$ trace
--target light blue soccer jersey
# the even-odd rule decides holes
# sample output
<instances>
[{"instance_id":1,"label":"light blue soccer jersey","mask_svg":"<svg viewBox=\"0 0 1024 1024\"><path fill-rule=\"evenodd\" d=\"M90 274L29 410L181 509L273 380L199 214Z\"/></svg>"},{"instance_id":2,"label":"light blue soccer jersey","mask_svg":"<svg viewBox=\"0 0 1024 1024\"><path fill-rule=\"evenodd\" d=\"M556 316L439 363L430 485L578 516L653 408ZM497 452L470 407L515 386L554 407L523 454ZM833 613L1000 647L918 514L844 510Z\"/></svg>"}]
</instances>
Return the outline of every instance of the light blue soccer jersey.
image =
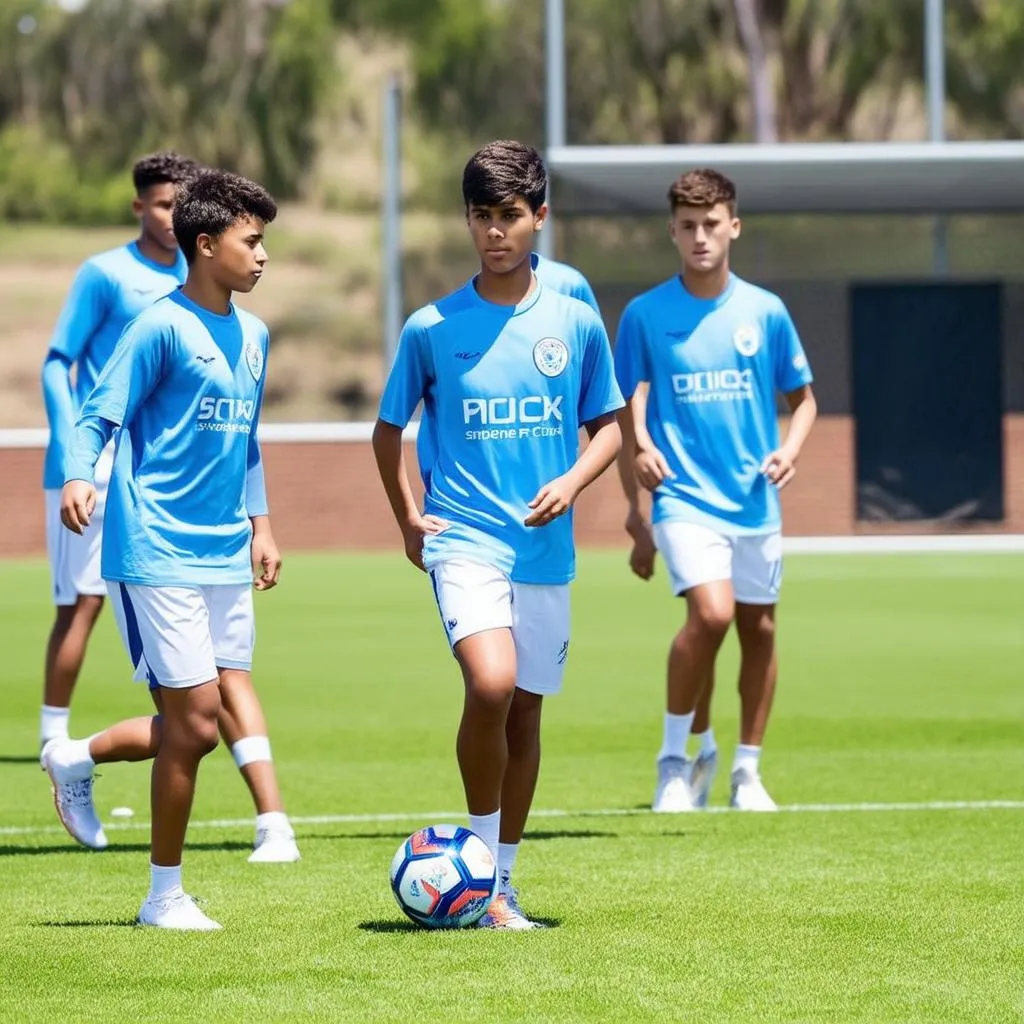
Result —
<instances>
[{"instance_id":1,"label":"light blue soccer jersey","mask_svg":"<svg viewBox=\"0 0 1024 1024\"><path fill-rule=\"evenodd\" d=\"M91 479L96 459L115 428L120 426L105 515L101 566L104 579L153 586L193 586L248 583L253 579L249 553L252 516L268 514L262 464L256 433L264 390L264 370L269 339L266 326L256 317L235 307L225 316L206 310L176 291L145 311L128 327L82 410L66 460L65 479Z\"/></svg>"},{"instance_id":2,"label":"light blue soccer jersey","mask_svg":"<svg viewBox=\"0 0 1024 1024\"><path fill-rule=\"evenodd\" d=\"M472 281L456 292L414 313L404 327L395 363L381 399L380 419L404 429L420 401L436 426L437 449L426 490L425 511L450 521L450 528L424 540L424 562L428 569L445 559L462 557L493 564L517 583L564 584L574 578L575 562L571 512L542 527L524 527L529 503L543 486L569 470L579 455L579 426L623 406L615 380L610 349L601 319L586 305L540 284L516 307L495 305L481 298Z\"/></svg>"},{"instance_id":3,"label":"light blue soccer jersey","mask_svg":"<svg viewBox=\"0 0 1024 1024\"><path fill-rule=\"evenodd\" d=\"M775 393L788 393L813 381L795 326L780 298L731 275L726 291L711 301L691 296L678 276L631 300L620 321L615 352L616 377L628 400L641 382L649 382L646 424L655 446L662 452L675 476L659 485L654 495L653 521L676 519L700 523L727 534L749 534L775 531L782 524L778 491L759 471L765 457L780 446Z\"/></svg>"},{"instance_id":4,"label":"light blue soccer jersey","mask_svg":"<svg viewBox=\"0 0 1024 1024\"><path fill-rule=\"evenodd\" d=\"M155 301L171 292L186 280L187 263L179 251L175 264L168 266L149 260L134 242L94 256L84 262L76 276L57 322L48 352L57 354L76 368L71 407L67 407L66 383L62 396L44 372L44 393L51 433L44 466L44 489L62 487L66 445L78 411L89 394L127 324Z\"/></svg>"},{"instance_id":5,"label":"light blue soccer jersey","mask_svg":"<svg viewBox=\"0 0 1024 1024\"><path fill-rule=\"evenodd\" d=\"M538 281L557 292L581 300L600 314L595 294L585 276L573 266L545 258L537 253L531 253L531 266ZM428 412L425 408L421 416L417 436L417 460L422 481L426 488L437 449L436 431Z\"/></svg>"}]
</instances>

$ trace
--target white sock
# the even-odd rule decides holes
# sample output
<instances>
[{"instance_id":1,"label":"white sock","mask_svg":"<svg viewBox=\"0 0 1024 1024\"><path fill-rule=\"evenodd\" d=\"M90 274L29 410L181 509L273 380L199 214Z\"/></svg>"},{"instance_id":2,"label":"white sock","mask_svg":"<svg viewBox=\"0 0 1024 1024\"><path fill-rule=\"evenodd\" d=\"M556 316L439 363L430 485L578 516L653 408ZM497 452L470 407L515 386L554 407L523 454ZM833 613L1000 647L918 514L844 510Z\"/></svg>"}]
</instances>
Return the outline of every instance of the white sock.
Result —
<instances>
[{"instance_id":1,"label":"white sock","mask_svg":"<svg viewBox=\"0 0 1024 1024\"><path fill-rule=\"evenodd\" d=\"M159 866L151 863L151 883L148 899L162 899L182 891L181 871L181 865L173 866Z\"/></svg>"},{"instance_id":2,"label":"white sock","mask_svg":"<svg viewBox=\"0 0 1024 1024\"><path fill-rule=\"evenodd\" d=\"M717 748L713 728L709 726L705 733L699 734L700 742L700 754L707 756L717 752Z\"/></svg>"},{"instance_id":3,"label":"white sock","mask_svg":"<svg viewBox=\"0 0 1024 1024\"><path fill-rule=\"evenodd\" d=\"M498 843L498 871L499 891L506 891L511 886L511 876L515 863L520 843Z\"/></svg>"},{"instance_id":4,"label":"white sock","mask_svg":"<svg viewBox=\"0 0 1024 1024\"><path fill-rule=\"evenodd\" d=\"M95 763L89 751L89 746L92 737L79 740L70 740L59 745L59 749L49 756L57 782L67 783L89 778L95 769Z\"/></svg>"},{"instance_id":5,"label":"white sock","mask_svg":"<svg viewBox=\"0 0 1024 1024\"><path fill-rule=\"evenodd\" d=\"M484 815L469 814L469 828L480 837L487 846L497 865L498 861L498 842L500 823L500 809L490 814Z\"/></svg>"},{"instance_id":6,"label":"white sock","mask_svg":"<svg viewBox=\"0 0 1024 1024\"><path fill-rule=\"evenodd\" d=\"M291 826L286 812L266 812L257 815L256 822L256 830L266 830L277 833L286 832L291 832Z\"/></svg>"},{"instance_id":7,"label":"white sock","mask_svg":"<svg viewBox=\"0 0 1024 1024\"><path fill-rule=\"evenodd\" d=\"M271 751L269 739L264 736L250 736L241 739L232 745L231 750L232 755L238 768L241 768L253 762L268 762L272 761Z\"/></svg>"},{"instance_id":8,"label":"white sock","mask_svg":"<svg viewBox=\"0 0 1024 1024\"><path fill-rule=\"evenodd\" d=\"M686 754L686 747L694 716L694 712L683 715L677 715L667 712L664 717L663 740L662 746L658 756L659 761L667 757L684 758Z\"/></svg>"},{"instance_id":9,"label":"white sock","mask_svg":"<svg viewBox=\"0 0 1024 1024\"><path fill-rule=\"evenodd\" d=\"M42 744L53 738L68 738L69 721L70 709L43 704L41 709L40 724L40 739Z\"/></svg>"},{"instance_id":10,"label":"white sock","mask_svg":"<svg viewBox=\"0 0 1024 1024\"><path fill-rule=\"evenodd\" d=\"M759 773L759 760L762 748L758 746L740 744L736 748L732 771L743 769L756 778Z\"/></svg>"}]
</instances>

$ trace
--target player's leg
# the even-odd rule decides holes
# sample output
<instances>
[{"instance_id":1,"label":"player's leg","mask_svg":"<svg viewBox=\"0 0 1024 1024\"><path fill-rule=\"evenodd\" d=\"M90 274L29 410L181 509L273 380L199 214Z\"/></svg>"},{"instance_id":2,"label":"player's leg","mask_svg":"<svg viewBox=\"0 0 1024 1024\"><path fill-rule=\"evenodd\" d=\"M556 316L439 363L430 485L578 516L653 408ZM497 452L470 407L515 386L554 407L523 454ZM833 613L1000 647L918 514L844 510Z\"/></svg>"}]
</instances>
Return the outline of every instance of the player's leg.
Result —
<instances>
[{"instance_id":1,"label":"player's leg","mask_svg":"<svg viewBox=\"0 0 1024 1024\"><path fill-rule=\"evenodd\" d=\"M284 809L272 756L267 726L262 706L252 682L251 668L255 641L255 624L252 586L211 586L203 589L210 617L210 625L221 690L220 732L250 791L257 811L254 850L249 860L254 863L296 862L300 857L293 830Z\"/></svg>"},{"instance_id":2,"label":"player's leg","mask_svg":"<svg viewBox=\"0 0 1024 1024\"><path fill-rule=\"evenodd\" d=\"M506 721L516 682L516 649L512 638L511 583L505 575L492 566L460 559L446 561L434 566L430 574L439 611L464 679L464 705L457 738L457 756L467 802L470 827L484 841L497 861L502 786L508 759Z\"/></svg>"},{"instance_id":3,"label":"player's leg","mask_svg":"<svg viewBox=\"0 0 1024 1024\"><path fill-rule=\"evenodd\" d=\"M732 546L730 540L705 527L683 522L671 521L655 524L655 535L658 548L664 559L674 594L686 596L687 616L683 627L674 638L669 651L667 674L667 697L662 744L658 757L658 779L652 807L656 812L671 813L693 810L697 806L692 785L692 763L686 756L687 745L701 697L712 688L715 659L734 615L732 584Z\"/></svg>"},{"instance_id":4,"label":"player's leg","mask_svg":"<svg viewBox=\"0 0 1024 1024\"><path fill-rule=\"evenodd\" d=\"M570 629L570 595L568 586L545 586L513 584L512 631L517 653L517 684L506 724L508 760L501 796L501 821L498 853L499 893L480 924L484 927L522 930L539 926L537 922L528 918L519 906L517 889L512 885L512 876L535 791L541 759L541 719L544 696L558 693L561 689L569 647Z\"/></svg>"},{"instance_id":5,"label":"player's leg","mask_svg":"<svg viewBox=\"0 0 1024 1024\"><path fill-rule=\"evenodd\" d=\"M83 537L73 534L60 523L60 491L53 490L45 492L47 546L51 570L56 615L48 638L45 656L43 701L40 717L40 747L51 739L68 737L70 708L74 688L82 668L89 639L102 609L106 588L100 574L100 556L103 503L98 502L93 521Z\"/></svg>"},{"instance_id":6,"label":"player's leg","mask_svg":"<svg viewBox=\"0 0 1024 1024\"><path fill-rule=\"evenodd\" d=\"M710 792L717 770L718 758L717 746L711 721L711 706L715 678L713 668L696 706L691 731L691 738L696 748L693 756L688 758L692 763L689 781L693 805L699 809L706 809Z\"/></svg>"},{"instance_id":7,"label":"player's leg","mask_svg":"<svg viewBox=\"0 0 1024 1024\"><path fill-rule=\"evenodd\" d=\"M759 764L763 741L776 687L777 671L775 606L779 596L782 572L781 535L777 534L737 538L734 575L737 600L736 625L741 655L739 690L741 705L740 743L737 748L731 778L731 806L737 809L771 811L777 807L762 783Z\"/></svg>"}]
</instances>

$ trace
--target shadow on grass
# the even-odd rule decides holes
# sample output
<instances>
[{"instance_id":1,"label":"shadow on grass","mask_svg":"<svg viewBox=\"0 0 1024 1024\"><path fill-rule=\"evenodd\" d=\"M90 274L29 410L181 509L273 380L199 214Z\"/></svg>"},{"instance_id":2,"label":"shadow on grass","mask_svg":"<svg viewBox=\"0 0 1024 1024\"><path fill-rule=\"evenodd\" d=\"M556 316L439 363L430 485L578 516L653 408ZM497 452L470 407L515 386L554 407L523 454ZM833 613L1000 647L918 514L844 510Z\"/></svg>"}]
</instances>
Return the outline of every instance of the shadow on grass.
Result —
<instances>
[{"instance_id":1,"label":"shadow on grass","mask_svg":"<svg viewBox=\"0 0 1024 1024\"><path fill-rule=\"evenodd\" d=\"M316 841L381 840L389 840L400 841L408 838L410 833L395 831L393 832L358 833L314 833L300 836L303 843ZM618 833L592 830L545 830L547 831L527 832L524 836L524 841L543 841L557 839L618 838Z\"/></svg>"},{"instance_id":2,"label":"shadow on grass","mask_svg":"<svg viewBox=\"0 0 1024 1024\"><path fill-rule=\"evenodd\" d=\"M431 934L436 933L447 934L460 931L478 931L474 927L463 929L430 929L422 927L408 920L394 919L365 921L358 924L358 929L363 931L386 934L397 933L416 933ZM558 928L561 923L560 919L536 917L532 919L546 928Z\"/></svg>"},{"instance_id":3,"label":"shadow on grass","mask_svg":"<svg viewBox=\"0 0 1024 1024\"><path fill-rule=\"evenodd\" d=\"M109 846L106 851L94 851L81 846L69 843L35 846L0 845L0 857L76 854L93 855L105 853L150 853L150 845L141 843L117 844ZM218 842L187 842L186 851L225 852L252 851L252 844L240 841L222 841Z\"/></svg>"},{"instance_id":4,"label":"shadow on grass","mask_svg":"<svg viewBox=\"0 0 1024 1024\"><path fill-rule=\"evenodd\" d=\"M39 754L19 756L13 755L4 755L0 756L0 764L21 765L31 765L29 764L39 765Z\"/></svg>"},{"instance_id":5,"label":"shadow on grass","mask_svg":"<svg viewBox=\"0 0 1024 1024\"><path fill-rule=\"evenodd\" d=\"M53 928L132 927L136 927L136 920L132 917L122 919L88 920L45 921L35 922L32 927Z\"/></svg>"}]
</instances>

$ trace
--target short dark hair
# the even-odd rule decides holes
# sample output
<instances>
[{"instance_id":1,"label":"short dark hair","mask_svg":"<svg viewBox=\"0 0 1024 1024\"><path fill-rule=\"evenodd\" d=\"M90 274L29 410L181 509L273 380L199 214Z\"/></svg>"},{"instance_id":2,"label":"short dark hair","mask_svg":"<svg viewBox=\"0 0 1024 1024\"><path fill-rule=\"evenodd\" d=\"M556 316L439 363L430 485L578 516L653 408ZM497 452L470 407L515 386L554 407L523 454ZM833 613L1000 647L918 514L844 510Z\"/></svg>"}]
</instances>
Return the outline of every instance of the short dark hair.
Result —
<instances>
[{"instance_id":1,"label":"short dark hair","mask_svg":"<svg viewBox=\"0 0 1024 1024\"><path fill-rule=\"evenodd\" d=\"M504 204L518 197L524 198L534 213L544 204L547 190L547 172L541 156L533 147L517 141L499 140L489 143L477 151L465 166L462 183L463 198L466 206L494 206Z\"/></svg>"},{"instance_id":2,"label":"short dark hair","mask_svg":"<svg viewBox=\"0 0 1024 1024\"><path fill-rule=\"evenodd\" d=\"M710 207L724 202L728 207L731 215L735 217L738 207L736 186L729 178L714 169L704 168L692 170L683 174L673 183L668 192L668 200L672 211L681 206Z\"/></svg>"},{"instance_id":3,"label":"short dark hair","mask_svg":"<svg viewBox=\"0 0 1024 1024\"><path fill-rule=\"evenodd\" d=\"M189 265L195 260L198 235L219 236L238 220L247 217L255 217L266 223L273 222L277 213L277 206L270 194L260 185L241 176L222 170L202 170L181 186L173 210L173 229L179 245Z\"/></svg>"},{"instance_id":4,"label":"short dark hair","mask_svg":"<svg viewBox=\"0 0 1024 1024\"><path fill-rule=\"evenodd\" d=\"M149 188L155 185L167 183L178 185L195 175L200 169L198 164L192 159L173 152L160 152L143 157L134 164L132 174L136 194L140 195Z\"/></svg>"}]
</instances>

